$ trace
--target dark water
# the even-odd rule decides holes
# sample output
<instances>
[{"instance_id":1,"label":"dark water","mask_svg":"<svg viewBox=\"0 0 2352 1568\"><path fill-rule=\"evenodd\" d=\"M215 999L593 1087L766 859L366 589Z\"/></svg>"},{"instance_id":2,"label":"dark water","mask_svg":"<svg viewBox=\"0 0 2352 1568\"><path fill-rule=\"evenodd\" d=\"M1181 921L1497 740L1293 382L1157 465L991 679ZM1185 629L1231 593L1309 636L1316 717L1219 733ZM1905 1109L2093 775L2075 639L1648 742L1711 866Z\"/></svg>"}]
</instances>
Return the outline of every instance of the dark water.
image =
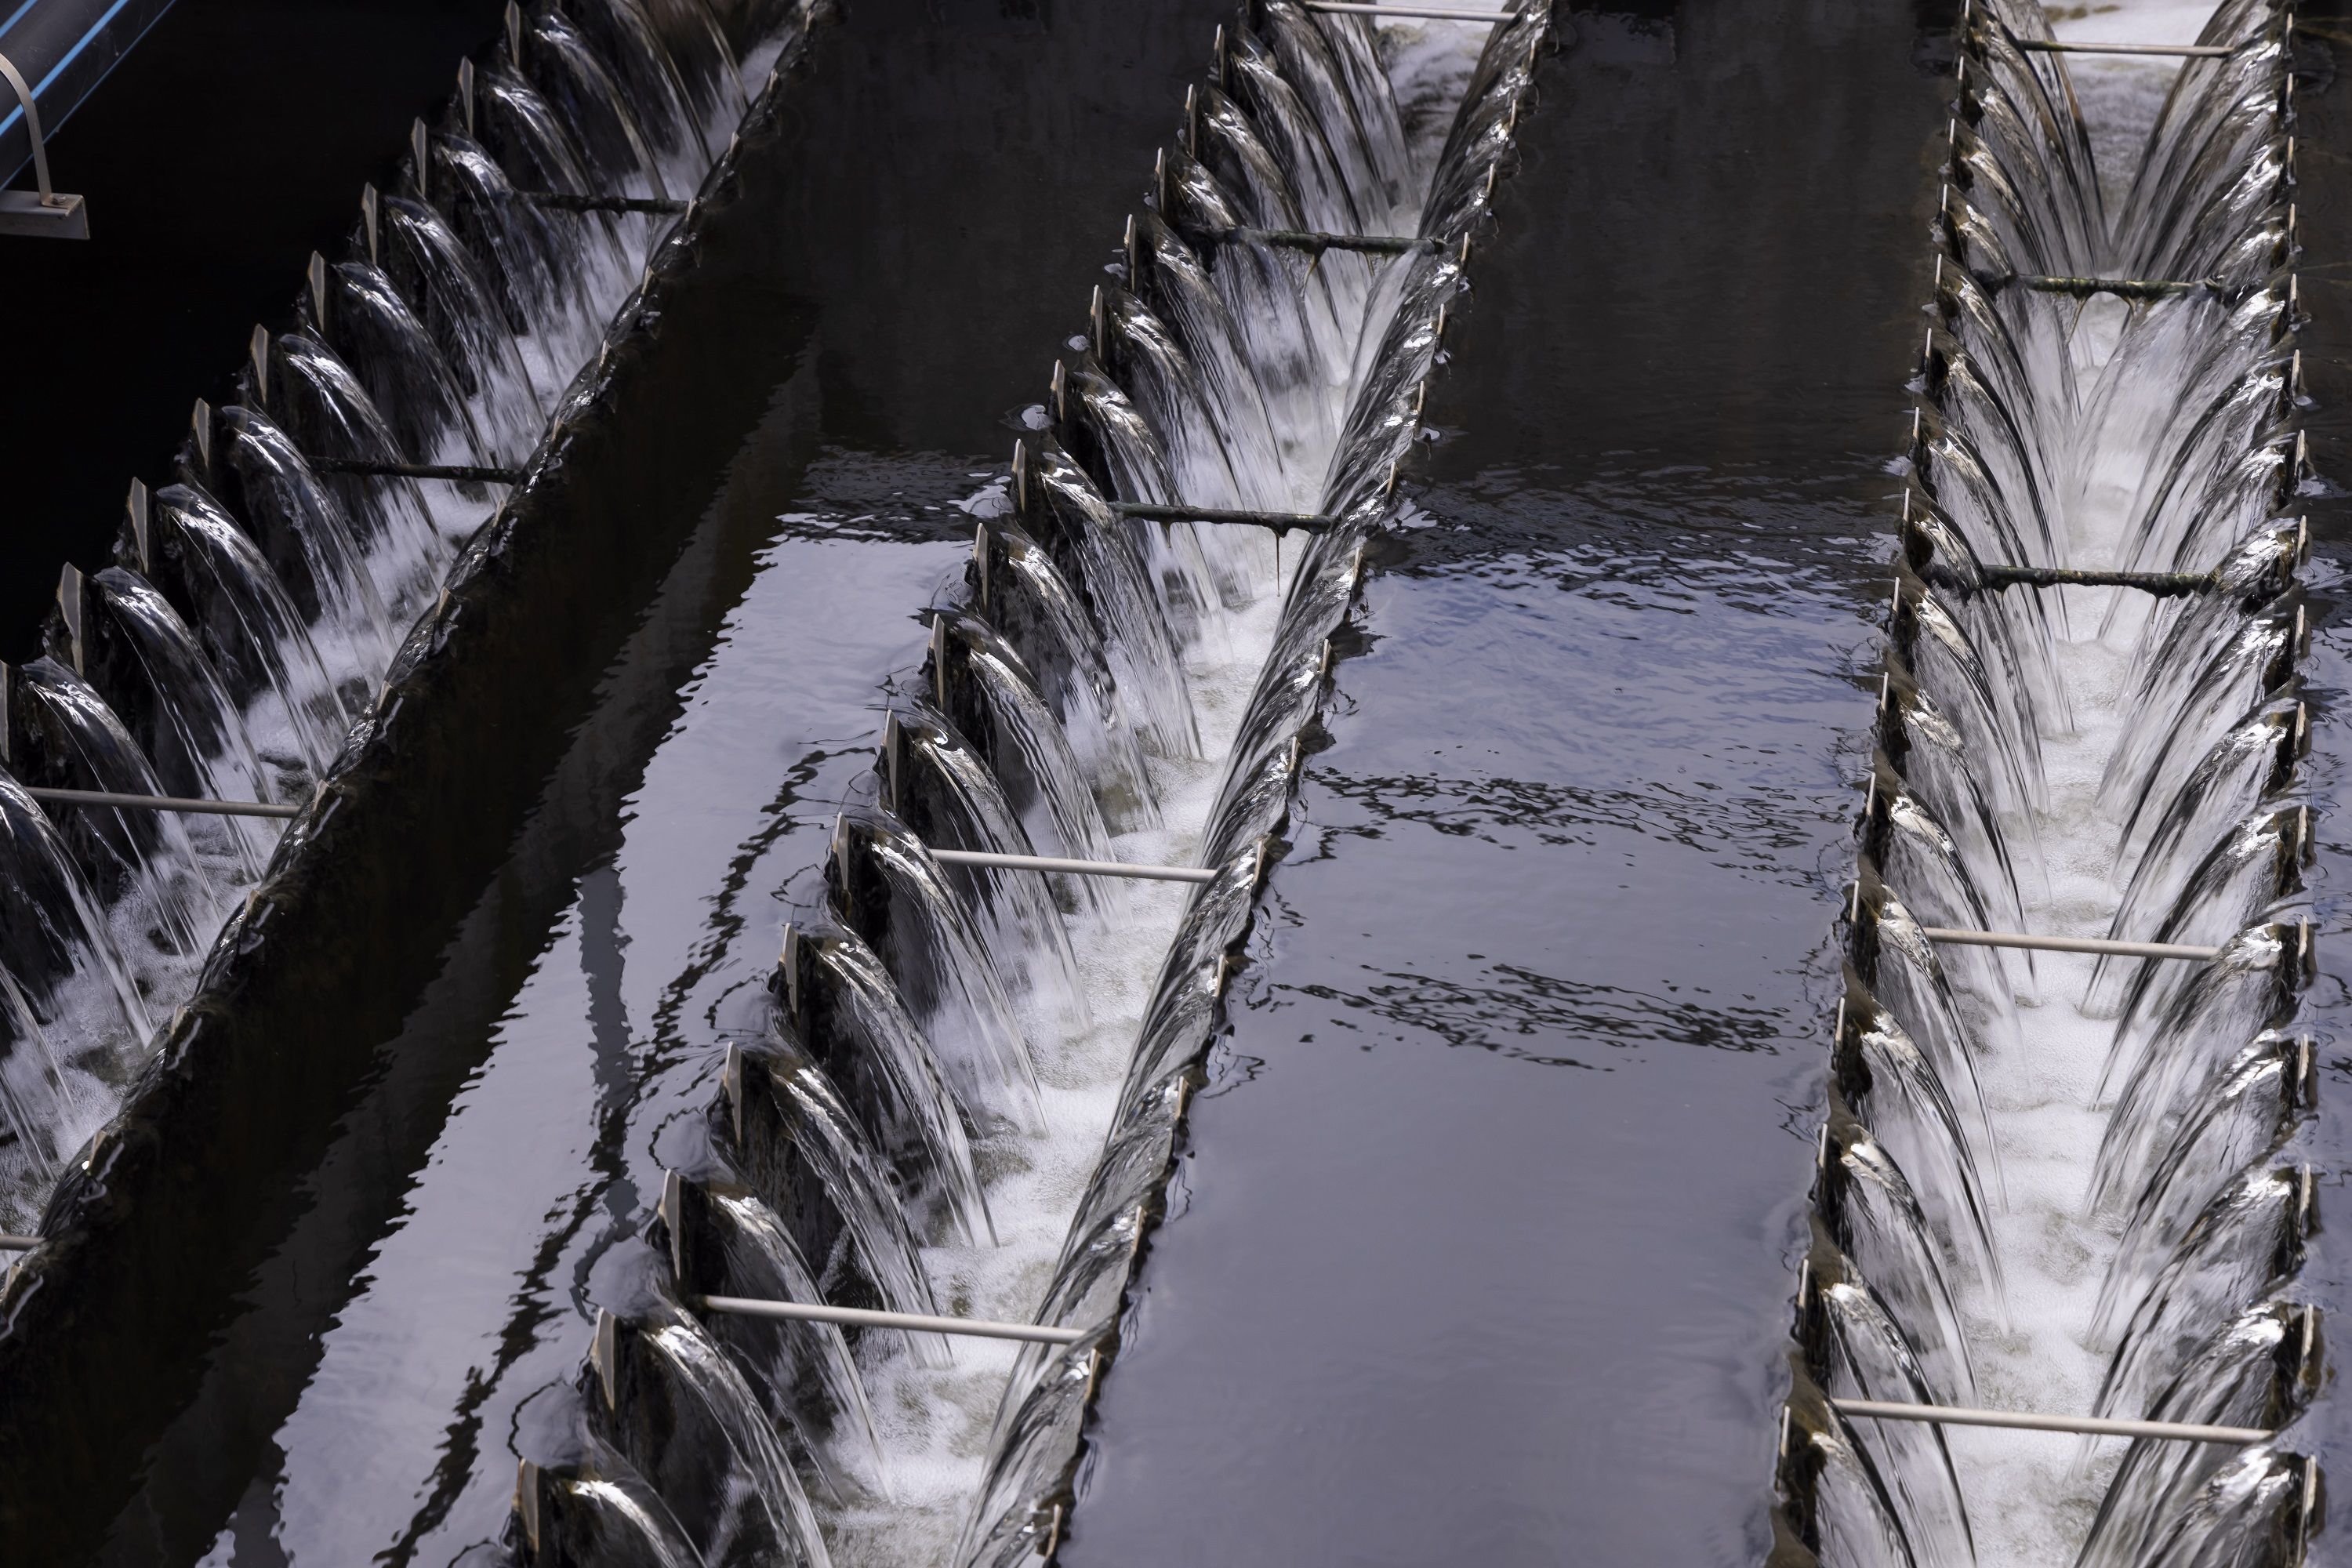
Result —
<instances>
[{"instance_id":1,"label":"dark water","mask_svg":"<svg viewBox=\"0 0 2352 1568\"><path fill-rule=\"evenodd\" d=\"M1553 60L1450 337L1412 530L1381 547L1210 1089L1195 1103L1175 1215L1152 1243L1138 1328L1107 1382L1069 1563L1749 1563L1762 1556L1772 1440L1831 1000L1829 922L1845 873L1925 266L1947 79L1932 75L1948 16L1791 0L1723 0L1577 19L1578 44ZM24 1562L448 1563L502 1525L511 1446L530 1443L578 1362L599 1259L644 1216L667 1129L710 1098L697 1064L804 888L835 805L869 768L883 687L919 654L913 608L961 563L967 498L1002 459L1004 413L1032 399L1217 17L1208 5L1013 15L868 2L824 39L674 357L671 399L639 401L640 437L600 473L656 565L602 618L517 607L570 673L509 694L531 721L435 743L470 769L444 838L379 841L346 885L379 900L347 987L280 985L288 1050L358 1064L213 1123L257 1147L176 1151L198 1271L123 1279L49 1326L86 1333L66 1386L109 1415L80 1428L0 1423ZM2342 489L2315 498L2315 606L2334 616L2352 479L2352 316L2336 275L2352 248L2352 127L2340 88L2305 95L2305 261L2315 464ZM2340 704L2352 640L2325 617L2311 664L2327 931L2341 934ZM2350 1037L2327 1037L2332 1090L2305 1142L2339 1215ZM2348 1270L2324 1230L2303 1285L2340 1305ZM2336 1400L2302 1426L2339 1474ZM2327 974L2308 1005L2324 1034L2347 1005Z\"/></svg>"},{"instance_id":2,"label":"dark water","mask_svg":"<svg viewBox=\"0 0 2352 1568\"><path fill-rule=\"evenodd\" d=\"M873 0L820 37L777 122L744 153L742 202L716 223L682 302L625 380L615 429L576 442L556 506L595 570L563 592L516 593L478 635L528 655L470 658L423 718L400 772L312 890L319 897L213 1043L251 1100L193 1094L105 1226L119 1226L21 1312L0 1432L11 1560L67 1563L446 1563L504 1528L518 1445L584 1353L595 1259L643 1222L661 1128L713 1088L699 1073L719 1003L772 962L778 931L851 781L870 770L886 677L920 657L918 609L970 551L970 520L952 507L1003 469L1007 415L1042 394L1053 345L1070 333L1220 15L1211 5L1090 6L1078 15Z\"/></svg>"},{"instance_id":3,"label":"dark water","mask_svg":"<svg viewBox=\"0 0 2352 1568\"><path fill-rule=\"evenodd\" d=\"M1747 0L1643 17L1579 15L1580 43L1551 61L1450 350L1429 416L1444 433L1412 486L1423 516L1372 576L1240 994L1247 999L1192 1118L1180 1196L1145 1265L1139 1330L1108 1378L1068 1563L1732 1563L1761 1558L1794 1262L1822 1077L1828 936L1849 837L1907 374L1916 353L1942 100L1927 20L1895 8Z\"/></svg>"},{"instance_id":4,"label":"dark water","mask_svg":"<svg viewBox=\"0 0 2352 1568\"><path fill-rule=\"evenodd\" d=\"M92 238L85 244L11 239L0 244L0 289L10 301L7 374L0 382L0 450L9 454L7 528L0 542L0 659L29 658L62 562L103 565L133 476L162 483L197 396L219 399L257 321L282 327L310 249L334 254L356 218L361 184L391 176L410 121L451 91L457 58L495 32L502 5L491 0L179 0L68 121L49 128L53 183L88 199Z\"/></svg>"}]
</instances>

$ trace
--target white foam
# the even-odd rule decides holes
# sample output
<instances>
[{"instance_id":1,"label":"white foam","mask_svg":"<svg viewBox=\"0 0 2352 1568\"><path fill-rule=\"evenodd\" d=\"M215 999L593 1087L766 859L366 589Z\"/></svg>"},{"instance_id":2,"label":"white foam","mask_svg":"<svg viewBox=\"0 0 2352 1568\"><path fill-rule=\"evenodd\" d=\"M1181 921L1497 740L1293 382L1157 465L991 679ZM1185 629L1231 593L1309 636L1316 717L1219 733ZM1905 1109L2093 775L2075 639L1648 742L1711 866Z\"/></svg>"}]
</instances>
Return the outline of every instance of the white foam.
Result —
<instances>
[{"instance_id":1,"label":"white foam","mask_svg":"<svg viewBox=\"0 0 2352 1568\"><path fill-rule=\"evenodd\" d=\"M2106 1119L2098 1091L2116 1024L2079 1009L2095 963L2086 955L2035 953L2041 1005L2019 1006L2017 1044L1983 1049L1977 1059L2008 1200L1990 1215L1994 1250L2008 1284L2005 1309L1979 1287L1962 1302L1982 1406L2063 1415L2090 1415L2114 1347L2093 1334L2094 1308L2121 1228L2116 1216L2088 1213L2088 1195ZM2049 875L2048 897L2026 904L2027 929L2053 935L2105 936L2120 899L2122 822L2097 808L2098 784L2123 736L2133 616L2105 642L2095 636L2121 589L2064 589L2070 637L2058 642L2057 670L2073 711L2074 732L2042 737L2050 804L2037 823ZM1978 1561L2008 1568L2062 1568L2074 1562L2126 1445L2121 1441L1969 1427L1945 1428L1973 1531ZM2178 65L2142 59L2068 56L2110 203L2118 201ZM2148 459L2145 452L2084 450L2074 461L2097 481L2063 521L2070 563L2105 566L2124 558L2129 492ZM2050 7L2056 36L2065 40L2192 43L2213 8L2200 0ZM2113 300L2095 300L2081 312L2074 338L2078 362L2104 366L2124 310Z\"/></svg>"},{"instance_id":2,"label":"white foam","mask_svg":"<svg viewBox=\"0 0 2352 1568\"><path fill-rule=\"evenodd\" d=\"M1129 917L1115 929L1081 921L1073 928L1092 1022L1080 1033L1032 1037L1048 1126L1043 1135L1003 1134L976 1149L997 1233L997 1247L927 1247L921 1258L944 1312L1003 1320L1033 1320L1045 1295L1071 1220L1102 1151L1159 969L1188 899L1184 884L1136 883ZM913 1568L947 1561L980 1487L991 1429L1018 1350L1008 1343L956 1341L953 1366L938 1370L915 1363L885 1337L866 1340L868 1394L891 1474L892 1495L820 1512L838 1568ZM1224 616L1223 656L1190 669L1205 757L1192 761L1150 760L1163 816L1160 828L1117 837L1112 850L1120 860L1182 865L1195 859L1241 716L1274 637L1282 595L1269 581L1268 591L1245 609Z\"/></svg>"}]
</instances>

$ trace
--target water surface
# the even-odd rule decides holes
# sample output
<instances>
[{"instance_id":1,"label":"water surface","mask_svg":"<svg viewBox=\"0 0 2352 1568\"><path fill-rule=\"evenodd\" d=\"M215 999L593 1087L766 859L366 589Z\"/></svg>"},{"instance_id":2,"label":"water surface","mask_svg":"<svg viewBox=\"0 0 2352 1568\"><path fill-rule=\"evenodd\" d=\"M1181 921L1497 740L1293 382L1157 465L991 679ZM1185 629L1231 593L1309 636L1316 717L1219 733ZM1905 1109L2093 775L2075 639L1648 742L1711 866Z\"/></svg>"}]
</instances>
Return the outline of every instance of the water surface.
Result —
<instances>
[{"instance_id":1,"label":"water surface","mask_svg":"<svg viewBox=\"0 0 2352 1568\"><path fill-rule=\"evenodd\" d=\"M1926 18L1751 0L1650 15L1582 14L1519 129L1525 161L1498 197L1498 234L1473 252L1471 298L1448 338L1412 527L1387 545L1344 656L1212 1085L1196 1103L1173 1214L1145 1262L1139 1331L1107 1381L1092 1468L1064 1556L1074 1566L1233 1560L1360 1563L1753 1561L1761 1555L1791 1286L1831 1007L1827 941L1848 847L1906 375L1916 349L1942 95Z\"/></svg>"}]
</instances>

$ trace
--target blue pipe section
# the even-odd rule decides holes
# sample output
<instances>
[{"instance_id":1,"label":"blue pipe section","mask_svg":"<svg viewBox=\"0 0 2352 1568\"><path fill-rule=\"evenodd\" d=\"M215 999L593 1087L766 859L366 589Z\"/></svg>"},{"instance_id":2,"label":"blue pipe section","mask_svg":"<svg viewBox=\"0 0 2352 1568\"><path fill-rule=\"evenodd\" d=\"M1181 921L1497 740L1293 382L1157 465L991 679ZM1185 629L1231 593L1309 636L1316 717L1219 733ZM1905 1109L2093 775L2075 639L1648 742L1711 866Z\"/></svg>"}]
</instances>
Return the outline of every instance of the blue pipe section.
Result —
<instances>
[{"instance_id":1,"label":"blue pipe section","mask_svg":"<svg viewBox=\"0 0 2352 1568\"><path fill-rule=\"evenodd\" d=\"M66 121L169 8L173 0L17 0L0 22L0 50L32 86L46 140L53 141ZM0 82L0 184L28 179L32 148L22 108ZM52 152L49 161L53 184L65 190L80 191Z\"/></svg>"}]
</instances>

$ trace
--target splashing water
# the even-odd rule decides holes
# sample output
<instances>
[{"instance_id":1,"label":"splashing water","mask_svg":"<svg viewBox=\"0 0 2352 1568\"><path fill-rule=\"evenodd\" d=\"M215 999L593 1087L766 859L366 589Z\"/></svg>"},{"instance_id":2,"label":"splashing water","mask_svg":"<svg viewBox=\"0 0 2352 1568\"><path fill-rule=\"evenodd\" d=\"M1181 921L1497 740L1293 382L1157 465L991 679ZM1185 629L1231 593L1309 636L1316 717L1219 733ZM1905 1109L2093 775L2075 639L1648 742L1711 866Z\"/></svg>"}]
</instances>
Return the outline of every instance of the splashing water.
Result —
<instances>
[{"instance_id":1,"label":"splashing water","mask_svg":"<svg viewBox=\"0 0 2352 1568\"><path fill-rule=\"evenodd\" d=\"M1818 1208L1838 1249L1799 1324L1808 1365L1832 1392L2000 1408L2273 1427L2291 1418L2311 1374L2311 1346L2266 1300L2299 1265L2309 1180L2274 1155L2304 1103L2307 1048L2282 1032L2301 975L2295 920L2310 816L2292 793L2305 724L2294 678L2299 630L2284 447L2286 95L2282 12L2260 0L2101 7L2064 25L2071 38L2226 46L2188 64L2021 49L2051 34L2040 9L1999 0L1964 20L1962 82L1889 663L1851 947L1864 992L1849 992ZM2075 1463L2053 1462L2053 1436L1952 1426L1933 1451L1889 1421L1817 1434L1821 1476L1784 1459L1783 1497L1825 1562L2285 1563L2300 1539L2280 1489L2302 1461L2183 1442L2086 1442ZM1925 924L2216 948L2211 960L2036 953L2030 963L1927 940ZM2113 586L2002 586L1994 565L2212 574L2181 597ZM2153 291L2037 284L2034 278L2180 280Z\"/></svg>"}]
</instances>

